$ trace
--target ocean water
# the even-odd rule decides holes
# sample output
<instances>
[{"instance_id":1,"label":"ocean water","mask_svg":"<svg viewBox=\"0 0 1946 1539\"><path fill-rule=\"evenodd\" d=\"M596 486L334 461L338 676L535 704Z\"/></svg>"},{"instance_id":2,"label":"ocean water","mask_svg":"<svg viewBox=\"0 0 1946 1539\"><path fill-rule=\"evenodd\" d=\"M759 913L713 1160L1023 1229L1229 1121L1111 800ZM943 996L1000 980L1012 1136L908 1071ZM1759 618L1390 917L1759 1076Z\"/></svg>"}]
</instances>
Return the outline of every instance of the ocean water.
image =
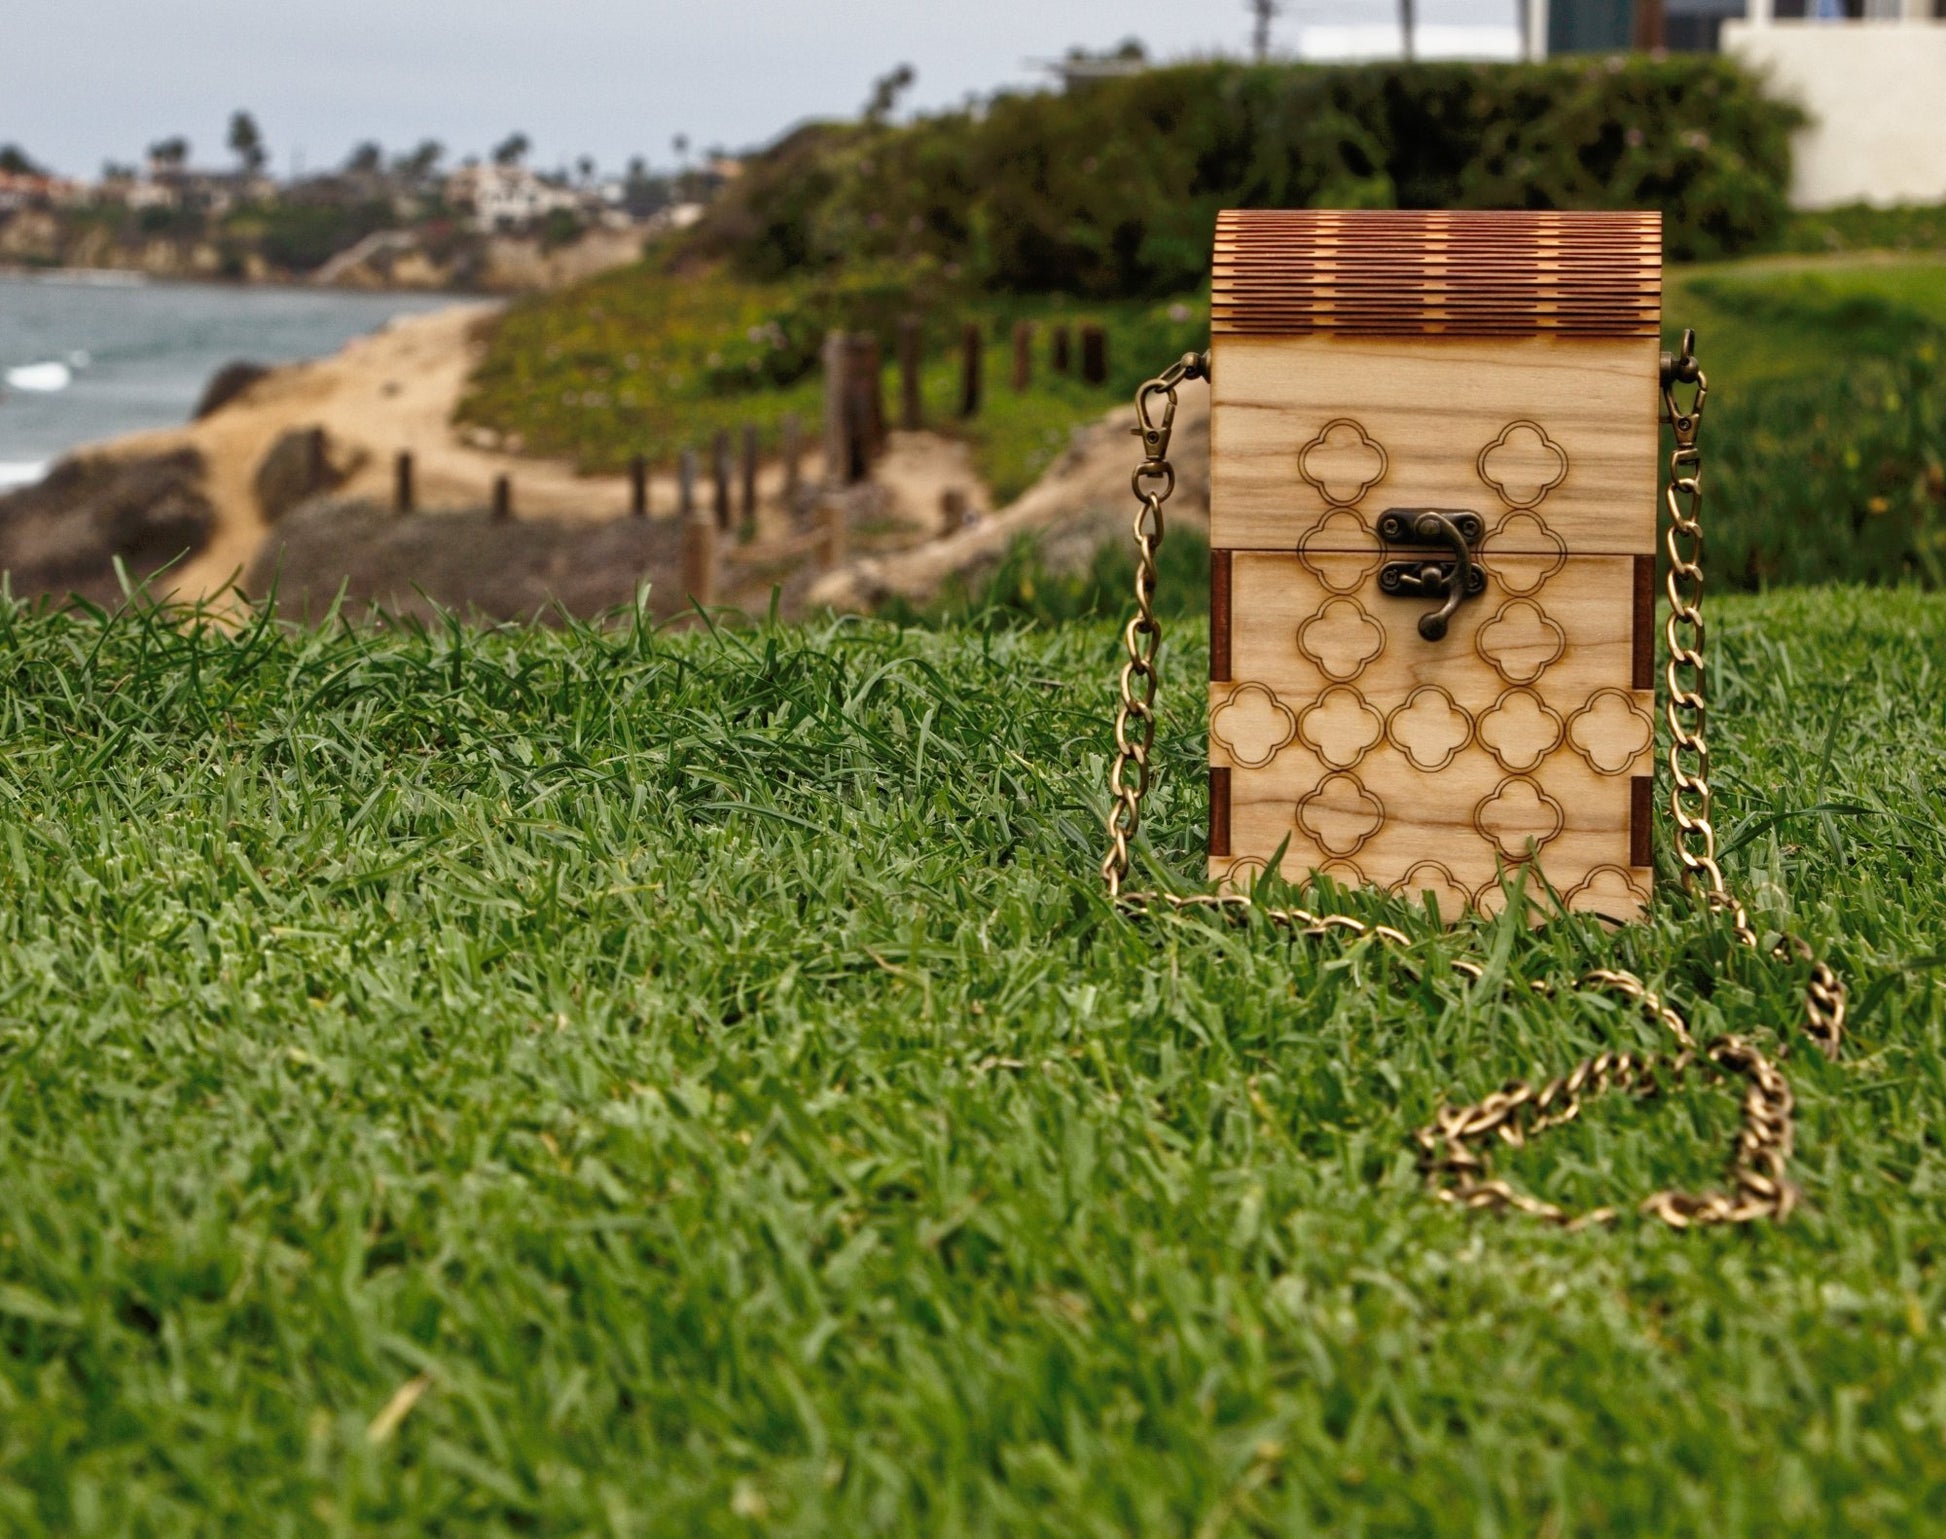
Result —
<instances>
[{"instance_id":1,"label":"ocean water","mask_svg":"<svg viewBox=\"0 0 1946 1539\"><path fill-rule=\"evenodd\" d=\"M352 293L294 288L262 288L147 281L121 275L57 273L0 277L0 489L37 480L51 461L80 444L128 432L179 424L188 418L212 373L237 359L273 364L329 354L354 337L378 329L395 316L435 309L454 301L444 296Z\"/></svg>"}]
</instances>

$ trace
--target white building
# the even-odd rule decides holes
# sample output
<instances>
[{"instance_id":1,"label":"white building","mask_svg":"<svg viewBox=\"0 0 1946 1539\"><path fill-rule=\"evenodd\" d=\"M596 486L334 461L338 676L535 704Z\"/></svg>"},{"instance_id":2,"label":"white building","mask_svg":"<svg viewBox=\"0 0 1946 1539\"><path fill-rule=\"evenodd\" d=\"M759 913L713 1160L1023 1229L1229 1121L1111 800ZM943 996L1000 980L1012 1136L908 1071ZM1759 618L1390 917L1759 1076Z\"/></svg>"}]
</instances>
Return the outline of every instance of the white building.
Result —
<instances>
[{"instance_id":1,"label":"white building","mask_svg":"<svg viewBox=\"0 0 1946 1539\"><path fill-rule=\"evenodd\" d=\"M471 210L475 227L485 233L524 229L558 210L577 214L583 207L583 197L571 188L551 184L521 165L480 164L461 168L447 179L446 200L455 207Z\"/></svg>"},{"instance_id":2,"label":"white building","mask_svg":"<svg viewBox=\"0 0 1946 1539\"><path fill-rule=\"evenodd\" d=\"M1862 16L1819 18L1819 9L1844 10L1839 0L1811 0L1812 17L1802 15L1806 0L1795 0L1796 17L1786 17L1778 0L1749 0L1746 18L1723 22L1722 50L1769 78L1771 91L1800 103L1813 119L1794 142L1793 207L1815 209L1859 202L1881 205L1946 202L1946 23L1937 0L1863 0Z\"/></svg>"},{"instance_id":3,"label":"white building","mask_svg":"<svg viewBox=\"0 0 1946 1539\"><path fill-rule=\"evenodd\" d=\"M1946 0L1520 0L1527 57L1618 52L1631 49L1718 50L1732 56L1764 78L1770 91L1803 107L1811 120L1794 139L1792 205L1803 210L1863 202L1882 206L1946 201Z\"/></svg>"}]
</instances>

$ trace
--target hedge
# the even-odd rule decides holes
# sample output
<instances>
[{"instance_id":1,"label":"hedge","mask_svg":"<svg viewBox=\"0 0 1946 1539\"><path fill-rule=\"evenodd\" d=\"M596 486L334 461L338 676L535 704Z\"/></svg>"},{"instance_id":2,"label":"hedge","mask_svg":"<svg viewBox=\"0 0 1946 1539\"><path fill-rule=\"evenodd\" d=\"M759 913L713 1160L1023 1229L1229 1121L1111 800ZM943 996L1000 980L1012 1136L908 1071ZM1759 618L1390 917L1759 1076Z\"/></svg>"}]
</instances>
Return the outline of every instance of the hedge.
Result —
<instances>
[{"instance_id":1,"label":"hedge","mask_svg":"<svg viewBox=\"0 0 1946 1539\"><path fill-rule=\"evenodd\" d=\"M864 261L929 261L988 289L1121 298L1175 293L1203 281L1215 214L1224 207L1658 208L1664 212L1669 255L1689 259L1724 256L1771 240L1785 218L1790 134L1803 118L1724 58L1690 56L1560 61L1541 65L1383 64L1343 67L1206 63L1159 68L1066 93L1004 95L982 106L897 127L829 123L800 130L755 160L694 234L691 251L729 258L746 276L767 279Z\"/></svg>"}]
</instances>

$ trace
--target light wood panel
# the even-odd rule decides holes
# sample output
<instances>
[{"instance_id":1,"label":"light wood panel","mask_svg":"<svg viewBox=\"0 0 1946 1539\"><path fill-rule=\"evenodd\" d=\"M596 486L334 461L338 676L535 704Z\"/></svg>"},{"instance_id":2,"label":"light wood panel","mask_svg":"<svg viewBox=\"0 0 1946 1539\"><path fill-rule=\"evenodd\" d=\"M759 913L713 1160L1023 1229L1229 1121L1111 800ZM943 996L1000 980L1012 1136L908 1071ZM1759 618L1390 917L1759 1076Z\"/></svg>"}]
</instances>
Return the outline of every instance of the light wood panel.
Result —
<instances>
[{"instance_id":1,"label":"light wood panel","mask_svg":"<svg viewBox=\"0 0 1946 1539\"><path fill-rule=\"evenodd\" d=\"M1490 532L1486 549L1648 555L1655 542L1659 419L1659 345L1654 337L1596 339L1545 335L1514 339L1230 336L1212 343L1212 544L1234 550L1378 549L1373 526L1390 507L1469 509L1482 515Z\"/></svg>"},{"instance_id":2,"label":"light wood panel","mask_svg":"<svg viewBox=\"0 0 1946 1539\"><path fill-rule=\"evenodd\" d=\"M1376 589L1376 560L1354 552L1272 553L1218 552L1229 572L1231 680L1211 683L1210 753L1228 802L1221 812L1228 854L1211 858L1211 876L1245 884L1282 845L1284 874L1296 880L1319 869L1349 883L1445 892L1447 905L1498 906L1500 874L1532 861L1570 904L1628 918L1649 896L1650 877L1640 844L1637 780L1652 773L1654 693L1633 686L1636 613L1633 559L1620 556L1486 556L1487 591L1462 605L1441 642L1423 640L1416 621L1435 601L1385 596Z\"/></svg>"}]
</instances>

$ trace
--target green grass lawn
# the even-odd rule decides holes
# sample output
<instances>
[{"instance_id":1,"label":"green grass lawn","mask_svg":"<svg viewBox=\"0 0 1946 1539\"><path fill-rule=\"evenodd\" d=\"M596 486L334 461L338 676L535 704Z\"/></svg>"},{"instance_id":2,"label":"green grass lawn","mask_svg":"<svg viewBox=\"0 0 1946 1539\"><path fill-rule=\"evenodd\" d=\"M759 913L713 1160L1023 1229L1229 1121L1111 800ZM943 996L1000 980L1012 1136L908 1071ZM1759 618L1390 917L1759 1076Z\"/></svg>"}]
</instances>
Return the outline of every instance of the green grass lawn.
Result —
<instances>
[{"instance_id":1,"label":"green grass lawn","mask_svg":"<svg viewBox=\"0 0 1946 1539\"><path fill-rule=\"evenodd\" d=\"M198 629L0 610L0 928L0 1530L10 1535L538 1535L1925 1534L1946 1510L1946 1002L1937 983L1946 923L1946 598L1837 588L1718 603L1715 738L1729 869L1766 924L1787 920L1832 954L1855 988L1851 1040L1830 1065L1791 1032L1800 977L1758 964L1674 897L1651 924L1610 938L1588 921L1443 935L1397 906L1356 901L1411 931L1413 956L1185 920L1140 928L1107 908L1095 880L1112 628L899 630L872 622L734 632ZM1640 1018L1595 997L1542 1001L1522 985L1605 961L1636 967L1718 1031L1792 1048L1803 1206L1786 1225L1680 1236L1642 1219L1577 1234L1455 1212L1426 1196L1408 1142L1438 1106L1615 1044L1660 1047ZM1533 1191L1583 1204L1714 1177L1735 1122L1733 1096L1698 1084L1649 1107L1610 1102L1504 1162ZM1152 863L1193 884L1202 821L1199 648L1173 643ZM1505 986L1465 984L1441 961L1480 948Z\"/></svg>"}]
</instances>

